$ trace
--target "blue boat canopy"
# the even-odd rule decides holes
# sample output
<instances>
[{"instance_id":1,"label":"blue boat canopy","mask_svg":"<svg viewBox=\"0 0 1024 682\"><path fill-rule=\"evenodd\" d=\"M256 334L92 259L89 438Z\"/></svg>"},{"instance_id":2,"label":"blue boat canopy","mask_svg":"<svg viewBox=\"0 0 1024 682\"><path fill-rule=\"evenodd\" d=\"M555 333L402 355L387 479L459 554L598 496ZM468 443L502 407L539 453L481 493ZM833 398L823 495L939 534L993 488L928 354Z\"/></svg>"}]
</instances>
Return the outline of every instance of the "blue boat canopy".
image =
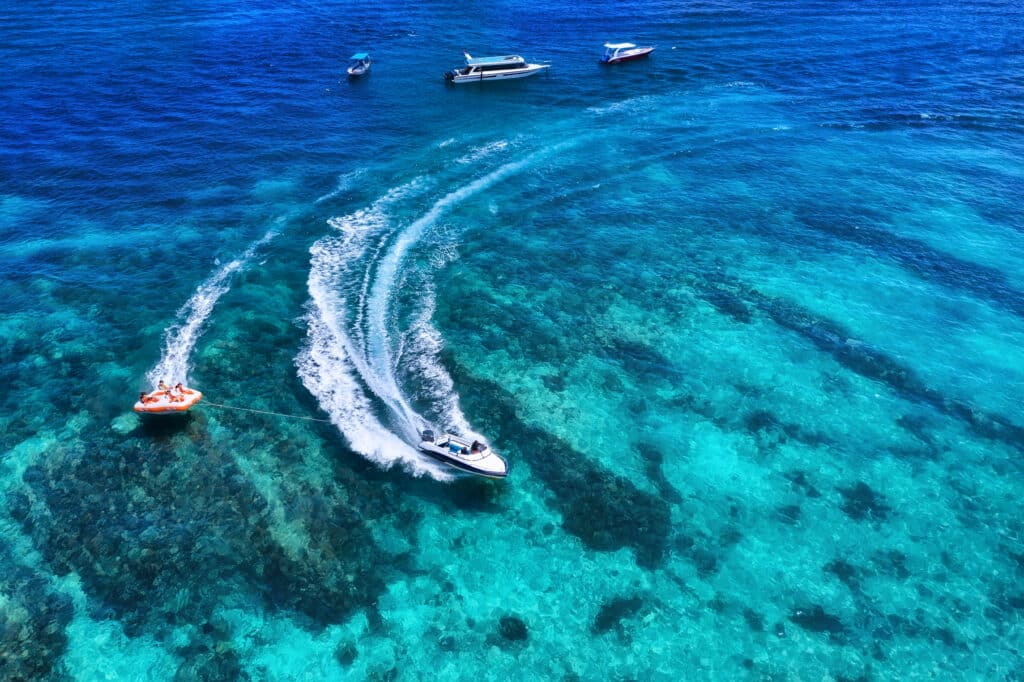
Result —
<instances>
[{"instance_id":1,"label":"blue boat canopy","mask_svg":"<svg viewBox=\"0 0 1024 682\"><path fill-rule=\"evenodd\" d=\"M356 53L349 58L352 60L356 60L360 61L365 60L369 58L369 54L365 52Z\"/></svg>"}]
</instances>

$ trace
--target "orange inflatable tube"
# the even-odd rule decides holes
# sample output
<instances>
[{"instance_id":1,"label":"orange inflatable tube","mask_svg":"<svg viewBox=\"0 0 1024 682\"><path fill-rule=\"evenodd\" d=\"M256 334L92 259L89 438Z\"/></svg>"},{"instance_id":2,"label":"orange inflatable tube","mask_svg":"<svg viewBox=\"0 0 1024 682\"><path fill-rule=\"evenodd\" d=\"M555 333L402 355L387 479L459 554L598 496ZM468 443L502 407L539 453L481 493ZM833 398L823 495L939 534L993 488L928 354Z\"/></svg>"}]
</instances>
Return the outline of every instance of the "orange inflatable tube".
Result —
<instances>
[{"instance_id":1,"label":"orange inflatable tube","mask_svg":"<svg viewBox=\"0 0 1024 682\"><path fill-rule=\"evenodd\" d=\"M202 399L202 393L197 390L184 388L179 391L172 389L154 391L150 393L140 395L140 399L134 405L134 412L145 414L170 414L186 412Z\"/></svg>"}]
</instances>

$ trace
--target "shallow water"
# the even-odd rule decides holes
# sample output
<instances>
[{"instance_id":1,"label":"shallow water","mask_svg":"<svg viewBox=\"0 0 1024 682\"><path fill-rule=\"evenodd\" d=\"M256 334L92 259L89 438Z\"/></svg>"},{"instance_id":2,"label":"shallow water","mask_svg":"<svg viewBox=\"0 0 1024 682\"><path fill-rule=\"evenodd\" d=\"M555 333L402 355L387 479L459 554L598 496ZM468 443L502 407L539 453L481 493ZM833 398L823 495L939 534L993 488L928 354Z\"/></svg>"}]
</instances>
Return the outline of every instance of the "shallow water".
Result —
<instances>
[{"instance_id":1,"label":"shallow water","mask_svg":"<svg viewBox=\"0 0 1024 682\"><path fill-rule=\"evenodd\" d=\"M2 404L0 415L0 669L5 679L462 679L1020 679L1023 544L1020 518L1024 317L1022 51L1019 8L999 3L573 3L375 5L373 9L297 1L283 4L198 2L175 6L19 3L0 25L0 229ZM505 482L467 480L416 454L415 435L424 424L483 437L512 464ZM486 87L446 87L439 77L465 50L479 56L513 51L553 63L549 75ZM200 387L208 403L182 420L141 422L130 409L135 395L161 378ZM656 44L651 60L604 69L595 62L602 42L615 38ZM346 56L366 48L375 58L369 78L343 79Z\"/></svg>"}]
</instances>

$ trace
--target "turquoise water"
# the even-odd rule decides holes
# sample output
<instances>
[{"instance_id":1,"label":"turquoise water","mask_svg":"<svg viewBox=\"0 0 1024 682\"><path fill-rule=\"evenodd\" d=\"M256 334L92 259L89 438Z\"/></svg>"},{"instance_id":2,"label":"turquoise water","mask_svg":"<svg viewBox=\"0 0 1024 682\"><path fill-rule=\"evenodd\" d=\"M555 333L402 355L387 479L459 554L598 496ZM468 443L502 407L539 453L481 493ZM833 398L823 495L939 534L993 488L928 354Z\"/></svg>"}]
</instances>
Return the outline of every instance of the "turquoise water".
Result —
<instances>
[{"instance_id":1,"label":"turquoise water","mask_svg":"<svg viewBox=\"0 0 1024 682\"><path fill-rule=\"evenodd\" d=\"M997 3L581 3L566 7L532 1L505 5L191 2L182 6L19 3L0 23L0 274L0 379L0 677L7 679L902 679L1021 679L1024 546L1020 516L1024 370L1024 209L1024 48L1019 7ZM426 424L484 438L511 463L507 481L465 479L416 453L416 432ZM513 52L552 64L549 75L483 87L442 84L464 48L476 56ZM141 421L130 409L136 395L162 378L199 387L207 402L184 419ZM596 64L603 41L631 39L658 46L650 60L608 68ZM366 48L375 60L369 77L344 79L347 56Z\"/></svg>"}]
</instances>

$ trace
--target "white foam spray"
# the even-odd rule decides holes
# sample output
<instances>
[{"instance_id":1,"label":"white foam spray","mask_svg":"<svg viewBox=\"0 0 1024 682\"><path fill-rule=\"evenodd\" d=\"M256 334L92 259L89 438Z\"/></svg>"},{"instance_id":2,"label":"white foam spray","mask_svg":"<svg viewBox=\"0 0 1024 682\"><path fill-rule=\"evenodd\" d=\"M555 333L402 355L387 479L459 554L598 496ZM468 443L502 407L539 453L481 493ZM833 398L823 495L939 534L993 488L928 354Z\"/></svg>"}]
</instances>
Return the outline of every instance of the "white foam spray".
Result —
<instances>
[{"instance_id":1,"label":"white foam spray","mask_svg":"<svg viewBox=\"0 0 1024 682\"><path fill-rule=\"evenodd\" d=\"M486 175L442 197L423 215L408 226L394 239L389 250L379 263L366 305L368 333L367 344L367 361L380 389L374 391L394 409L405 422L408 429L415 433L423 424L424 420L414 411L397 385L391 349L391 335L388 329L389 309L396 285L400 266L407 253L419 240L427 228L433 225L446 212L459 203L527 166L532 156L522 160L506 164Z\"/></svg>"},{"instance_id":2,"label":"white foam spray","mask_svg":"<svg viewBox=\"0 0 1024 682\"><path fill-rule=\"evenodd\" d=\"M435 302L434 286L428 281L420 287L418 308L407 330L389 329L396 317L392 309L405 256L445 213L461 202L526 167L536 155L507 164L440 198L422 215L401 229L388 216L394 204L416 195L424 183L416 182L393 189L365 209L328 221L335 232L312 245L308 284L307 343L295 359L300 379L356 451L385 468L398 464L415 475L429 475L442 481L451 477L446 468L419 454L410 444L418 439L419 429L432 424L412 407L409 398L399 386L397 362L402 359L402 374L415 380L418 388L413 399L429 404L428 414L444 430L484 439L472 430L460 409L453 382L440 361L442 335L431 325Z\"/></svg>"},{"instance_id":3,"label":"white foam spray","mask_svg":"<svg viewBox=\"0 0 1024 682\"><path fill-rule=\"evenodd\" d=\"M146 375L146 380L152 387L162 380L171 385L181 382L187 385L190 356L201 333L203 325L209 317L218 301L230 288L231 278L250 264L259 249L277 236L277 232L269 231L260 239L251 244L241 256L222 266L203 282L177 313L177 321L165 331L164 346L160 360Z\"/></svg>"},{"instance_id":4,"label":"white foam spray","mask_svg":"<svg viewBox=\"0 0 1024 682\"><path fill-rule=\"evenodd\" d=\"M465 165L474 163L496 153L504 151L509 148L509 142L506 140L499 140L475 147L474 147L466 154L456 159L456 163Z\"/></svg>"},{"instance_id":5,"label":"white foam spray","mask_svg":"<svg viewBox=\"0 0 1024 682\"><path fill-rule=\"evenodd\" d=\"M338 177L336 185L334 189L315 200L315 204L321 203L337 196L351 188L355 181L359 179L364 173L364 169L357 169L357 170L342 174Z\"/></svg>"},{"instance_id":6,"label":"white foam spray","mask_svg":"<svg viewBox=\"0 0 1024 682\"><path fill-rule=\"evenodd\" d=\"M393 229L387 213L391 205L418 192L423 183L415 181L391 190L366 209L327 221L335 232L315 242L311 249L310 271L307 283L310 296L306 318L307 342L295 359L299 378L344 436L352 449L384 468L398 464L414 475L428 475L439 480L451 478L440 465L419 456L408 443L385 426L376 416L366 388L375 394L381 389L366 365L357 318L350 319L350 301L354 302L359 313L358 302L364 299L372 258L368 258Z\"/></svg>"},{"instance_id":7,"label":"white foam spray","mask_svg":"<svg viewBox=\"0 0 1024 682\"><path fill-rule=\"evenodd\" d=\"M454 382L439 358L444 347L443 337L432 323L436 302L435 287L427 281L423 286L419 309L407 332L403 336L400 348L396 355L396 361L403 367L403 374L410 377L417 389L413 397L418 402L424 402L430 405L430 413L444 431L479 440L485 440L484 436L474 431L462 412Z\"/></svg>"}]
</instances>

